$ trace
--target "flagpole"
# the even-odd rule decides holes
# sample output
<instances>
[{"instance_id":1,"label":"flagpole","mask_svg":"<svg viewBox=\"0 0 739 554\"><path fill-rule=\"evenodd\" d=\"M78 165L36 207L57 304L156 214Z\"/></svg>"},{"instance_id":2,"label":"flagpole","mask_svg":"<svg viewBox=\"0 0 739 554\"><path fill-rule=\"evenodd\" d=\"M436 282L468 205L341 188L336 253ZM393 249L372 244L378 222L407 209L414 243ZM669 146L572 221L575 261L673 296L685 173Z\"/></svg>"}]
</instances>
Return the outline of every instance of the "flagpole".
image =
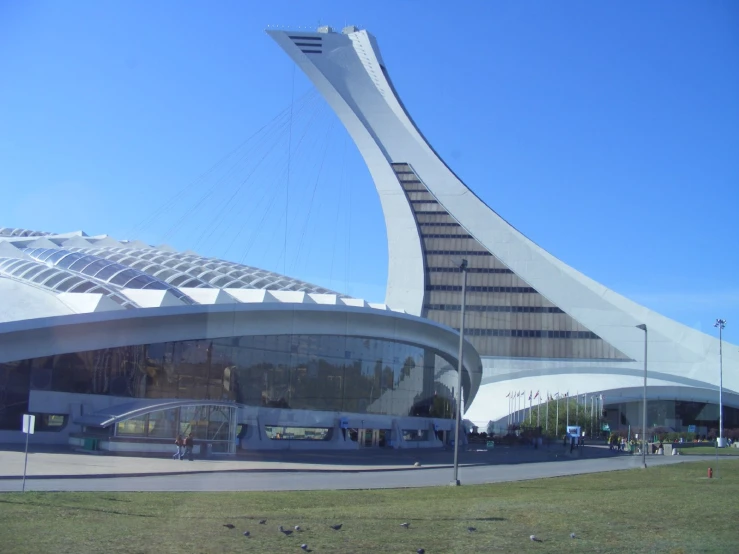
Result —
<instances>
[{"instance_id":1,"label":"flagpole","mask_svg":"<svg viewBox=\"0 0 739 554\"><path fill-rule=\"evenodd\" d=\"M540 426L540 412L541 396L538 396L537 415L537 428L541 427Z\"/></svg>"},{"instance_id":2,"label":"flagpole","mask_svg":"<svg viewBox=\"0 0 739 554\"><path fill-rule=\"evenodd\" d=\"M575 425L578 425L578 421L579 405L579 392L580 391L576 392L576 414Z\"/></svg>"},{"instance_id":3,"label":"flagpole","mask_svg":"<svg viewBox=\"0 0 739 554\"><path fill-rule=\"evenodd\" d=\"M547 389L547 395L546 414L545 425L545 429L548 433L548 416L549 410L550 398Z\"/></svg>"},{"instance_id":4,"label":"flagpole","mask_svg":"<svg viewBox=\"0 0 739 554\"><path fill-rule=\"evenodd\" d=\"M530 390L529 399L529 422L530 426L532 422L532 396L533 392L531 391Z\"/></svg>"},{"instance_id":5,"label":"flagpole","mask_svg":"<svg viewBox=\"0 0 739 554\"><path fill-rule=\"evenodd\" d=\"M523 396L524 396L524 392L520 392L522 393L519 396L519 425L523 424L525 417L525 413L521 413L525 411L525 404Z\"/></svg>"},{"instance_id":6,"label":"flagpole","mask_svg":"<svg viewBox=\"0 0 739 554\"><path fill-rule=\"evenodd\" d=\"M568 393L565 394L566 402L566 425L569 426L569 397Z\"/></svg>"},{"instance_id":7,"label":"flagpole","mask_svg":"<svg viewBox=\"0 0 739 554\"><path fill-rule=\"evenodd\" d=\"M558 424L559 404L559 391L556 395L556 411L555 432L555 436L559 437L558 436Z\"/></svg>"}]
</instances>

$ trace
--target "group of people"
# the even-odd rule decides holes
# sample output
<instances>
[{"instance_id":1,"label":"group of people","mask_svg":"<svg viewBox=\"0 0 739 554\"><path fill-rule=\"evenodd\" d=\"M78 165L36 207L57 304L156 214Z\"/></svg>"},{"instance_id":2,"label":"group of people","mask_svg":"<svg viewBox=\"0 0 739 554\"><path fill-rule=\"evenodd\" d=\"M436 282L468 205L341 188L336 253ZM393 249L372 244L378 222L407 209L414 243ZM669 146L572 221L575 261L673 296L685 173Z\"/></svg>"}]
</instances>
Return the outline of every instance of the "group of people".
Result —
<instances>
[{"instance_id":1,"label":"group of people","mask_svg":"<svg viewBox=\"0 0 739 554\"><path fill-rule=\"evenodd\" d=\"M189 461L193 461L193 450L194 442L193 438L192 433L188 433L187 437L183 438L182 435L178 435L175 441L176 448L177 448L176 452L172 458L182 460L186 457L188 457Z\"/></svg>"},{"instance_id":2,"label":"group of people","mask_svg":"<svg viewBox=\"0 0 739 554\"><path fill-rule=\"evenodd\" d=\"M624 451L626 450L627 442L625 437L620 437L620 438L616 435L611 435L609 439L609 450L613 450Z\"/></svg>"}]
</instances>

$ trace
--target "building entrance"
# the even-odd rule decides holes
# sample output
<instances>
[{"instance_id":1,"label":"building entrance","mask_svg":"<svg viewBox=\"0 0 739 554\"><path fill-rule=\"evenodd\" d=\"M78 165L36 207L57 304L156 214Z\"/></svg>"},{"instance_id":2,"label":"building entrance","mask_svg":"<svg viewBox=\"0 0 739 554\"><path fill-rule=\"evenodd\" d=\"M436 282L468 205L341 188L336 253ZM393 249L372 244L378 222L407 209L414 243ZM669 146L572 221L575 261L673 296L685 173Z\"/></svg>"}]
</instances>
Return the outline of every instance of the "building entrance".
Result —
<instances>
[{"instance_id":1,"label":"building entrance","mask_svg":"<svg viewBox=\"0 0 739 554\"><path fill-rule=\"evenodd\" d=\"M392 432L388 429L359 429L359 443L361 448L383 448L389 445L390 433Z\"/></svg>"}]
</instances>

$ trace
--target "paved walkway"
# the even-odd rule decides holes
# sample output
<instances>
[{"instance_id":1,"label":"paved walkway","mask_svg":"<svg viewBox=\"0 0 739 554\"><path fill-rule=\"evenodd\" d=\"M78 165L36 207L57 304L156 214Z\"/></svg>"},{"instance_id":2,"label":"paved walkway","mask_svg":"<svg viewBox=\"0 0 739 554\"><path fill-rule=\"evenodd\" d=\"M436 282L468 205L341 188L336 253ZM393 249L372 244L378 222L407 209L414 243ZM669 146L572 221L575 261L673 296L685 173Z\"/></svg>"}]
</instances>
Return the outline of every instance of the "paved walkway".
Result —
<instances>
[{"instance_id":1,"label":"paved walkway","mask_svg":"<svg viewBox=\"0 0 739 554\"><path fill-rule=\"evenodd\" d=\"M453 451L443 449L332 451L284 451L243 453L235 457L187 460L179 461L166 456L154 457L119 456L74 452L64 449L30 452L28 458L27 477L42 479L47 478L152 476L156 475L248 471L275 472L307 471L316 472L361 472L406 470L418 463L424 468L435 467L450 467L453 463ZM460 464L464 466L539 462L572 459L567 449L552 446L551 448L505 447L489 450L470 447L460 453ZM14 479L23 475L24 451L17 449L0 451L0 480ZM603 447L590 446L579 452L583 459L619 456Z\"/></svg>"},{"instance_id":2,"label":"paved walkway","mask_svg":"<svg viewBox=\"0 0 739 554\"><path fill-rule=\"evenodd\" d=\"M27 490L108 491L257 491L392 488L447 485L452 478L451 451L381 452L373 453L292 453L295 461L285 462L286 453L260 455L260 460L200 460L193 462L167 459L103 456L58 452L42 452L29 454ZM606 448L586 447L584 457L575 459L563 456L561 449L535 451L523 448L501 449L495 452L464 452L461 456L460 480L465 485L533 479L636 468L641 467L641 458L610 453ZM0 491L20 491L23 465L23 452L0 451ZM649 456L648 466L704 460L714 462L714 457L690 456ZM422 461L420 467L413 467L414 460Z\"/></svg>"}]
</instances>

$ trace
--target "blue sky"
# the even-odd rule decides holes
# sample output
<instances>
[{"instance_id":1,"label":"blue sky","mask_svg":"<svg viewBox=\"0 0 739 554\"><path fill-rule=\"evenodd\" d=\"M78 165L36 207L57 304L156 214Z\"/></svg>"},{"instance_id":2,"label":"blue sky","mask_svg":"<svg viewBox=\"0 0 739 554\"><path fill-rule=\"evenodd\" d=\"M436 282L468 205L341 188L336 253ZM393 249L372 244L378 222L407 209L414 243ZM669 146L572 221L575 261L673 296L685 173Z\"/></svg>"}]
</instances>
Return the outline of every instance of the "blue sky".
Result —
<instances>
[{"instance_id":1,"label":"blue sky","mask_svg":"<svg viewBox=\"0 0 739 554\"><path fill-rule=\"evenodd\" d=\"M191 3L164 0L157 2L3 2L0 11L0 225L57 231L80 230L174 246L279 271L375 301L384 299L387 247L380 204L364 164L338 121L280 49L263 32L268 25L299 27L360 25L376 35L397 89L424 134L460 177L496 211L555 256L620 293L691 326L711 332L716 316L730 321L724 336L739 344L739 255L737 251L739 190L739 4L731 1L693 2L393 2L299 1ZM293 102L292 135L285 119L273 120ZM286 180L289 144L290 179Z\"/></svg>"}]
</instances>

